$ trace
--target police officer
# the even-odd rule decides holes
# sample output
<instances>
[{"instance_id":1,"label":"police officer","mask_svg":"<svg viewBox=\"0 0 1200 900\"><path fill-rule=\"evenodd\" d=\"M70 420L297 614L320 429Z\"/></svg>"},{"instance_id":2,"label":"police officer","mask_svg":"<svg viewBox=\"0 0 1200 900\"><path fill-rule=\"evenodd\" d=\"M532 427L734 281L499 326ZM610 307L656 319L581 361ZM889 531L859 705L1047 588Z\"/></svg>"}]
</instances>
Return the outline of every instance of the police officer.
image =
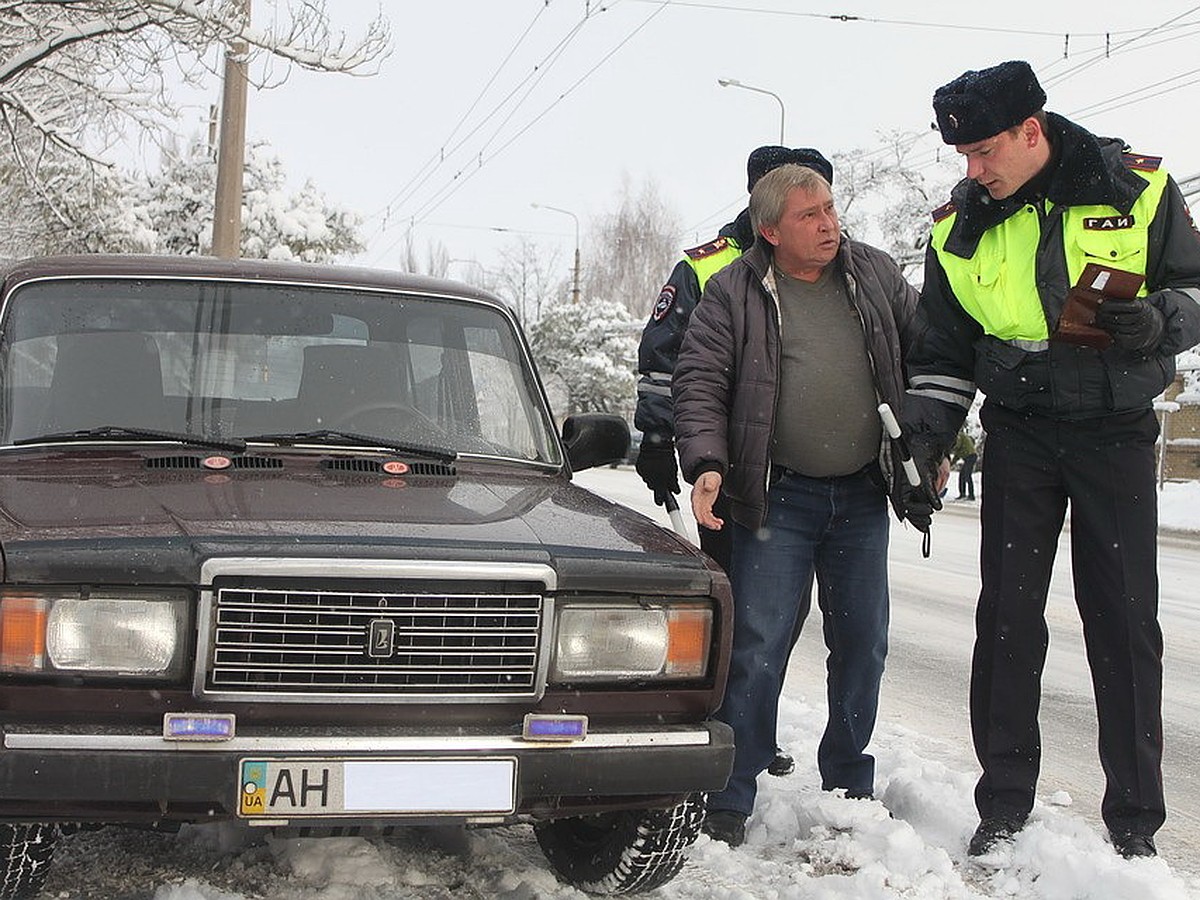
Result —
<instances>
[{"instance_id":1,"label":"police officer","mask_svg":"<svg viewBox=\"0 0 1200 900\"><path fill-rule=\"evenodd\" d=\"M1129 153L1120 140L1099 137L1043 108L1046 96L1027 62L1013 61L965 74L935 91L933 104L942 138L966 158L966 176L935 216L920 307L927 331L910 360L910 402L904 407L912 446L927 466L951 445L978 387L985 395L980 420L988 436L981 509L981 582L970 688L971 728L982 773L974 795L981 820L967 848L970 855L983 855L1021 830L1033 806L1040 761L1040 680L1049 639L1044 611L1058 537L1070 504L1074 583L1097 705L1100 756L1107 783L1101 811L1115 849L1125 857L1156 855L1153 836L1165 818L1161 763L1162 636L1157 619L1155 442L1159 431L1151 401L1174 379L1176 354L1200 342L1200 244L1179 189L1156 158ZM1083 343L1058 327L1069 296L1103 296Z\"/></svg>"},{"instance_id":2,"label":"police officer","mask_svg":"<svg viewBox=\"0 0 1200 900\"><path fill-rule=\"evenodd\" d=\"M726 224L712 241L686 251L660 292L644 329L639 349L639 378L634 425L644 433L634 467L661 506L679 491L672 411L672 377L684 332L708 278L739 257L755 241L748 208L742 210L733 222ZM753 150L747 160L748 193L764 174L786 163L795 163L816 170L832 185L834 172L831 163L816 149L767 145ZM701 548L728 572L731 552L731 530L716 531L699 526ZM772 775L787 775L794 769L794 760L779 750L767 770ZM723 493L714 506L714 514L725 519L729 513ZM807 602L811 591L803 592Z\"/></svg>"}]
</instances>

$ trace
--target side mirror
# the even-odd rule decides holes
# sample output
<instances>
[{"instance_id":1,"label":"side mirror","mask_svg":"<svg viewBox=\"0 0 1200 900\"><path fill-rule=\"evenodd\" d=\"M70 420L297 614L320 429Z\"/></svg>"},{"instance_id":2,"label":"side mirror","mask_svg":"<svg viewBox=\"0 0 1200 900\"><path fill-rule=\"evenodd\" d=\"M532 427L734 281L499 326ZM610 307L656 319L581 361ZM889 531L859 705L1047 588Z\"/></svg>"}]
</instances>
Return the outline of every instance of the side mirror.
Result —
<instances>
[{"instance_id":1,"label":"side mirror","mask_svg":"<svg viewBox=\"0 0 1200 900\"><path fill-rule=\"evenodd\" d=\"M578 471L593 467L622 461L627 455L630 438L629 428L625 420L618 415L599 413L584 413L568 417L563 424L562 437L572 469Z\"/></svg>"}]
</instances>

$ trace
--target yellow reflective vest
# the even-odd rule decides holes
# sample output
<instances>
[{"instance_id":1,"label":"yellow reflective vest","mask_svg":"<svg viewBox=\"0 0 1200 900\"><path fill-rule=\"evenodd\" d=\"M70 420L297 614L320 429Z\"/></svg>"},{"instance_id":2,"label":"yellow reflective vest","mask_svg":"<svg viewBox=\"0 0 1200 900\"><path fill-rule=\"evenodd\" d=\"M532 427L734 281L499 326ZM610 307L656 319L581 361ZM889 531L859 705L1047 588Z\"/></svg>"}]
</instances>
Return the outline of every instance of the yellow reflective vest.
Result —
<instances>
[{"instance_id":1,"label":"yellow reflective vest","mask_svg":"<svg viewBox=\"0 0 1200 900\"><path fill-rule=\"evenodd\" d=\"M701 293L709 278L742 255L742 251L736 239L729 237L721 237L710 243L685 251L685 261L696 275Z\"/></svg>"},{"instance_id":2,"label":"yellow reflective vest","mask_svg":"<svg viewBox=\"0 0 1200 900\"><path fill-rule=\"evenodd\" d=\"M945 250L945 245L958 215L953 211L935 223L932 233L932 245L953 292L964 310L981 325L985 333L1005 341L1045 341L1049 334L1049 325L1038 287L1037 258L1042 235L1042 216L1033 204L1024 207L983 233L972 257L965 259ZM1089 261L1146 276L1149 228L1167 183L1167 172L1157 169L1135 171L1147 184L1127 214L1107 205L1066 206L1062 216L1062 245L1070 284L1075 284ZM1053 204L1043 199L1043 214L1053 209Z\"/></svg>"}]
</instances>

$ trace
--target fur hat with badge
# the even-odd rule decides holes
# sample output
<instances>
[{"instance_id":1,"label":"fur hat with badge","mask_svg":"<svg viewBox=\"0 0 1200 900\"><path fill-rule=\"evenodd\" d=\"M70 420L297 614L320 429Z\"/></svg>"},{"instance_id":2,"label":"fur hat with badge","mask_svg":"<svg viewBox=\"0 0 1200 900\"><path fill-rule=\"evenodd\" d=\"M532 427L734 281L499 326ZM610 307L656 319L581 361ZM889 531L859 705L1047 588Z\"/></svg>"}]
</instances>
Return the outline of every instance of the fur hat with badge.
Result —
<instances>
[{"instance_id":1,"label":"fur hat with badge","mask_svg":"<svg viewBox=\"0 0 1200 900\"><path fill-rule=\"evenodd\" d=\"M797 164L811 169L819 173L831 186L834 180L833 165L817 150L810 148L790 148L776 145L760 146L752 151L747 160L748 192L753 190L754 186L762 176L784 164Z\"/></svg>"},{"instance_id":2,"label":"fur hat with badge","mask_svg":"<svg viewBox=\"0 0 1200 900\"><path fill-rule=\"evenodd\" d=\"M933 105L939 130L945 143L952 145L971 144L994 136L1019 124L1044 107L1046 95L1028 62L1018 60L1004 62L986 69L968 71L935 91Z\"/></svg>"}]
</instances>

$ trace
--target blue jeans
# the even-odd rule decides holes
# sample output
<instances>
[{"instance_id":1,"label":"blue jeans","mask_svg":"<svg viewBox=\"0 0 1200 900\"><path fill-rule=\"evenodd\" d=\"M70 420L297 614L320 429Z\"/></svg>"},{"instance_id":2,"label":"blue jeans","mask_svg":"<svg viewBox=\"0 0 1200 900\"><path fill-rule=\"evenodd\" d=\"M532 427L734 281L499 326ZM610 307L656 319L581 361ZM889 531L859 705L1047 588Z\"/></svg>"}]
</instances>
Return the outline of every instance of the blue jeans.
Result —
<instances>
[{"instance_id":1,"label":"blue jeans","mask_svg":"<svg viewBox=\"0 0 1200 900\"><path fill-rule=\"evenodd\" d=\"M732 661L724 699L716 717L733 727L736 751L732 775L725 790L709 797L709 809L752 813L758 777L774 756L779 690L805 586L815 570L827 649L828 722L817 753L823 789L845 788L849 795L866 796L873 792L874 758L864 752L873 731L886 652L889 608L887 576L888 515L883 491L866 472L831 478L810 478L789 471L769 488L767 523L757 533L734 523L731 577L735 605Z\"/></svg>"}]
</instances>

